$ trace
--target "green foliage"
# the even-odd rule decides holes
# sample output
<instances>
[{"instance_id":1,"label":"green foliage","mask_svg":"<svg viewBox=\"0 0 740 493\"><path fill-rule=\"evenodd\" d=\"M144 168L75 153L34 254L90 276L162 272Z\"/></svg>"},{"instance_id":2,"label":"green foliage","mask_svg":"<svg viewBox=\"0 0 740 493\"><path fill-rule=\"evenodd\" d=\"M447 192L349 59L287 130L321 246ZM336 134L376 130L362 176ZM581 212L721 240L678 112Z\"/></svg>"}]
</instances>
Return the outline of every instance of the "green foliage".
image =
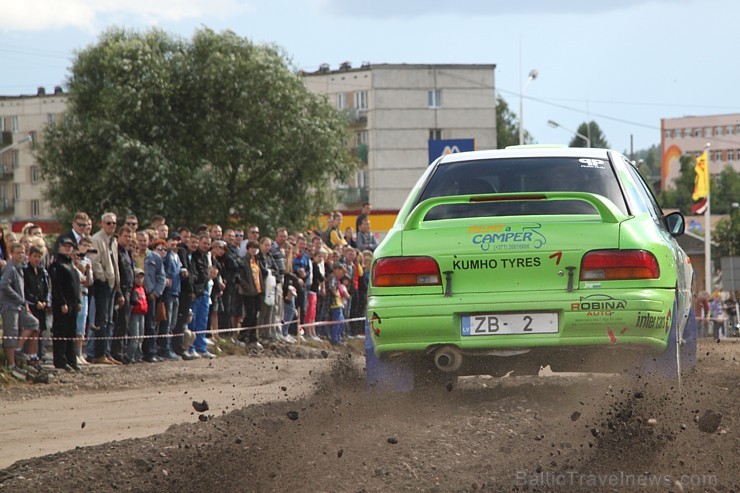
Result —
<instances>
[{"instance_id":1,"label":"green foliage","mask_svg":"<svg viewBox=\"0 0 740 493\"><path fill-rule=\"evenodd\" d=\"M105 210L136 213L144 220L159 213L175 224L226 222L230 217L272 229L278 226L303 227L310 217L333 206L332 182L347 180L356 168L347 150L347 119L324 97L310 93L279 47L257 44L228 31L197 30L191 40L178 39L156 28L142 33L113 28L101 35L98 43L77 53L68 82L69 102L65 125L48 128L39 158L42 176L47 182L47 198L62 220L81 209L94 216Z\"/></svg>"},{"instance_id":2,"label":"green foliage","mask_svg":"<svg viewBox=\"0 0 740 493\"><path fill-rule=\"evenodd\" d=\"M595 121L587 122L583 122L576 131L578 133L585 136L590 139L590 146L593 148L610 148L610 146L606 140L599 126ZM587 143L584 139L576 135L571 140L568 147L586 147Z\"/></svg>"},{"instance_id":3,"label":"green foliage","mask_svg":"<svg viewBox=\"0 0 740 493\"><path fill-rule=\"evenodd\" d=\"M497 149L503 149L510 146L519 144L519 120L516 114L511 111L506 101L499 95L497 98L496 111ZM525 129L523 133L524 143L529 144L534 143L534 140L529 132Z\"/></svg>"},{"instance_id":4,"label":"green foliage","mask_svg":"<svg viewBox=\"0 0 740 493\"><path fill-rule=\"evenodd\" d=\"M674 181L674 188L663 189L657 198L663 208L673 208L678 209L684 214L691 214L691 207L694 202L691 196L693 194L696 159L692 156L685 154L679 157L680 167L680 174Z\"/></svg>"},{"instance_id":5,"label":"green foliage","mask_svg":"<svg viewBox=\"0 0 740 493\"><path fill-rule=\"evenodd\" d=\"M692 196L694 188L696 158L689 155L683 155L679 158L680 164L680 174L674 181L674 187L662 191L659 196L659 200L663 207L680 209L684 214L691 214L691 207L694 203ZM710 176L710 184L711 214L726 214L730 212L732 203L737 202L740 195L740 174L731 165L727 165L717 176Z\"/></svg>"},{"instance_id":6,"label":"green foliage","mask_svg":"<svg viewBox=\"0 0 740 493\"><path fill-rule=\"evenodd\" d=\"M713 247L713 259L718 260L724 256L733 256L740 255L740 211L736 210L728 217L721 220L716 224L712 237L713 240L717 245Z\"/></svg>"},{"instance_id":7,"label":"green foliage","mask_svg":"<svg viewBox=\"0 0 740 493\"><path fill-rule=\"evenodd\" d=\"M654 145L649 148L636 151L634 155L634 158L637 163L638 170L647 183L652 186L655 182L659 183L661 178L661 154L659 146Z\"/></svg>"}]
</instances>

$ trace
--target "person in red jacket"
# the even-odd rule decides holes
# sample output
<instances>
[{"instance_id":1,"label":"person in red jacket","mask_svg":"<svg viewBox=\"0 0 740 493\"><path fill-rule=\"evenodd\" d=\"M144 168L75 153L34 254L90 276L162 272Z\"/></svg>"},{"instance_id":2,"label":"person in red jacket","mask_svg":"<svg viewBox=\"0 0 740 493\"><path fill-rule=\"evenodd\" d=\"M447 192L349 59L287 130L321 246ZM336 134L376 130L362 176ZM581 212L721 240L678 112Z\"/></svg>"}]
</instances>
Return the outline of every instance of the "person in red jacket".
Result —
<instances>
[{"instance_id":1,"label":"person in red jacket","mask_svg":"<svg viewBox=\"0 0 740 493\"><path fill-rule=\"evenodd\" d=\"M144 336L145 318L148 312L148 302L144 286L145 278L145 274L142 269L136 268L134 276L134 286L131 295L131 316L129 322L129 338L127 351L128 361L136 363L141 362L143 358L141 336Z\"/></svg>"}]
</instances>

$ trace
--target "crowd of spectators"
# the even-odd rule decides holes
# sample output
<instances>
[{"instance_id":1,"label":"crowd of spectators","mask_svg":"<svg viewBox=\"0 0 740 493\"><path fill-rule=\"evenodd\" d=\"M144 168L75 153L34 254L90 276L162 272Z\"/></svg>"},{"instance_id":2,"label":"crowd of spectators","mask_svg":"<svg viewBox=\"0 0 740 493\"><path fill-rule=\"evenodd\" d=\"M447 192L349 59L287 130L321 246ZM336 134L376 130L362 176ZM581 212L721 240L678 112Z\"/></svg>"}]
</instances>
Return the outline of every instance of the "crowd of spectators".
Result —
<instances>
[{"instance_id":1,"label":"crowd of spectators","mask_svg":"<svg viewBox=\"0 0 740 493\"><path fill-rule=\"evenodd\" d=\"M329 215L327 229L289 232L285 227L278 228L274 238L262 236L258 225L224 229L219 224L200 225L195 228L169 226L163 216L152 217L148 228L142 228L136 215L128 214L123 221L110 211L101 215L99 228L93 235L93 221L85 211L75 214L71 230L58 236L52 245L47 245L41 227L28 223L19 237L0 228L0 312L2 316L3 346L9 372L18 379L25 379L29 371L41 370L44 363L53 363L53 367L75 373L87 364L114 365L214 358L219 351L219 340L224 338L253 351L261 351L265 339L291 344L301 341L323 341L342 346L347 338L364 337L364 320L343 321L364 318L372 254L378 241L370 229L369 204L364 205L355 229L340 230L343 218L339 211ZM50 357L43 340L48 324L52 340Z\"/></svg>"}]
</instances>

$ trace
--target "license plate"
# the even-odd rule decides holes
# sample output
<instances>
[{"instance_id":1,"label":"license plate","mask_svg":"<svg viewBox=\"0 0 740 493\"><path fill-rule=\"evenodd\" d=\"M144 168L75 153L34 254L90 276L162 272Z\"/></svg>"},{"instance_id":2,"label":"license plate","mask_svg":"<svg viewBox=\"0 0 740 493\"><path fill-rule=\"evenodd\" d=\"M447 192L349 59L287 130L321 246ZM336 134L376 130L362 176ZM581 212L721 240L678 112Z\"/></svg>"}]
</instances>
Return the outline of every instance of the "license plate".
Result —
<instances>
[{"instance_id":1,"label":"license plate","mask_svg":"<svg viewBox=\"0 0 740 493\"><path fill-rule=\"evenodd\" d=\"M558 313L497 313L495 314L485 314L462 316L462 336L479 336L508 334L531 334L558 333Z\"/></svg>"}]
</instances>

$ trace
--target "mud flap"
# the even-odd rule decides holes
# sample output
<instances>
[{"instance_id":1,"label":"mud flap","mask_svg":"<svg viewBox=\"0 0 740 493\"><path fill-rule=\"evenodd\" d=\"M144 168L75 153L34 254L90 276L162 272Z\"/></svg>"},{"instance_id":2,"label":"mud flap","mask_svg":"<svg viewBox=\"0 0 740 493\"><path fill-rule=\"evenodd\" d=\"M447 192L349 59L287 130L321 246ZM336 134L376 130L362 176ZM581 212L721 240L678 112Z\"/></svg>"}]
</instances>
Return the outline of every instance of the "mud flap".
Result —
<instances>
[{"instance_id":1,"label":"mud flap","mask_svg":"<svg viewBox=\"0 0 740 493\"><path fill-rule=\"evenodd\" d=\"M382 361L375 355L373 340L370 333L369 323L366 319L365 326L365 347L366 369L366 382L369 390L392 392L409 392L413 390L414 386L414 375L413 368L408 365L401 362Z\"/></svg>"}]
</instances>

